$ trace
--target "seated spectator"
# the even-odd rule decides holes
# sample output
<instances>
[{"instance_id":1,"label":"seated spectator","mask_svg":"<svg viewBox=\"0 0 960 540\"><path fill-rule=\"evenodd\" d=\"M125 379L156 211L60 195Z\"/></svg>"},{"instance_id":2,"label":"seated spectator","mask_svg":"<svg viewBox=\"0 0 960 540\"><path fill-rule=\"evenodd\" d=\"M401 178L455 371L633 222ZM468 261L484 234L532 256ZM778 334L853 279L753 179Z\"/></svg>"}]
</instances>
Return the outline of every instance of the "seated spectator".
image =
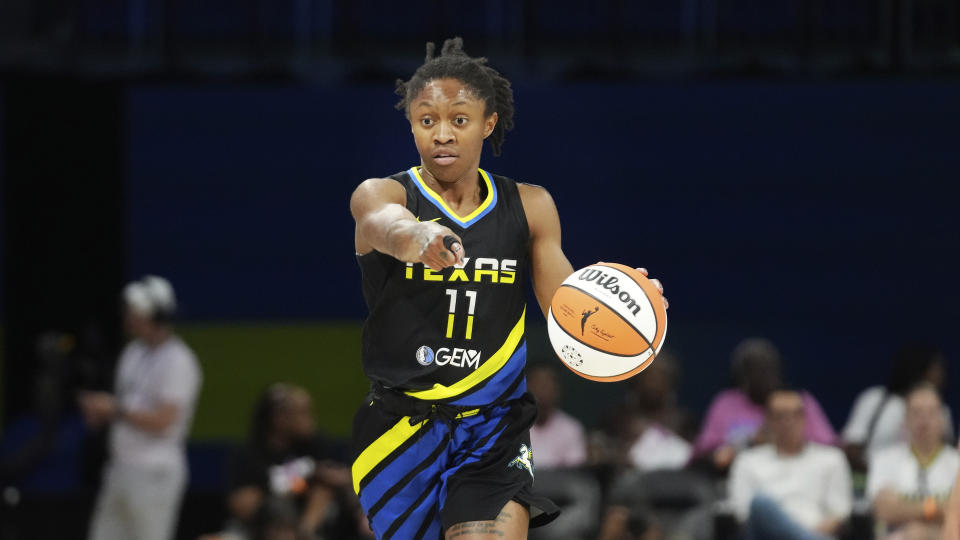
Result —
<instances>
[{"instance_id":1,"label":"seated spectator","mask_svg":"<svg viewBox=\"0 0 960 540\"><path fill-rule=\"evenodd\" d=\"M715 471L723 473L739 451L752 445L767 442L768 435L761 429L764 418L764 406L771 392L781 384L781 355L773 343L764 338L751 338L742 341L734 350L731 356L732 372L736 387L723 391L715 397L710 406L703 426L694 446L694 458L704 458ZM800 392L805 414L805 439L822 444L835 444L837 436L816 400L808 392Z\"/></svg>"},{"instance_id":2,"label":"seated spectator","mask_svg":"<svg viewBox=\"0 0 960 540\"><path fill-rule=\"evenodd\" d=\"M921 381L926 381L941 391L946 378L945 362L942 353L937 349L928 345L915 344L902 347L894 356L886 385L870 387L859 394L842 433L844 448L854 469L863 471L872 454L885 447L906 442L908 437L904 424L905 412L904 393ZM949 408L943 406L944 423L944 436L952 438L952 424Z\"/></svg>"},{"instance_id":3,"label":"seated spectator","mask_svg":"<svg viewBox=\"0 0 960 540\"><path fill-rule=\"evenodd\" d=\"M557 407L561 396L559 383L555 370L545 363L528 367L527 380L528 391L535 397L537 405L537 418L530 430L531 445L533 452L535 467L542 469L566 467L575 467L583 464L586 459L586 441L582 424L577 420Z\"/></svg>"},{"instance_id":4,"label":"seated spectator","mask_svg":"<svg viewBox=\"0 0 960 540\"><path fill-rule=\"evenodd\" d=\"M820 539L834 537L850 514L852 503L852 493L849 467L843 454L839 449L810 441L806 435L806 418L805 403L802 393L792 390L776 390L770 394L766 413L771 442L745 450L736 457L731 469L729 488L730 501L738 519L745 524L746 540L762 540Z\"/></svg>"},{"instance_id":5,"label":"seated spectator","mask_svg":"<svg viewBox=\"0 0 960 540\"><path fill-rule=\"evenodd\" d=\"M643 470L670 468L682 468L688 461L692 448L689 442L696 433L692 415L676 405L676 388L679 368L677 356L668 351L662 351L653 363L640 374L626 380L627 390L623 400L606 415L607 422L604 431L609 439L608 446L615 453L606 460L619 464L628 464Z\"/></svg>"},{"instance_id":6,"label":"seated spectator","mask_svg":"<svg viewBox=\"0 0 960 540\"><path fill-rule=\"evenodd\" d=\"M255 538L262 529L264 516L270 509L293 507L301 537L311 538L323 532L338 538L355 538L366 523L353 495L348 467L337 460L338 452L317 433L312 413L310 396L304 389L286 384L274 384L267 389L255 409L250 439L234 459L229 476L228 510L232 521L230 530L244 538Z\"/></svg>"},{"instance_id":7,"label":"seated spectator","mask_svg":"<svg viewBox=\"0 0 960 540\"><path fill-rule=\"evenodd\" d=\"M662 532L657 526L644 516L635 515L626 507L613 505L607 508L604 513L597 540L659 540L662 536Z\"/></svg>"},{"instance_id":8,"label":"seated spectator","mask_svg":"<svg viewBox=\"0 0 960 540\"><path fill-rule=\"evenodd\" d=\"M942 403L936 388L929 383L922 383L906 394L906 426L909 436L909 442L894 445L876 452L870 464L867 485L867 495L871 499L876 520L893 533L888 538L906 540L936 538L942 537L943 509L953 487L953 482L960 468L960 456L956 450L943 442L943 424Z\"/></svg>"}]
</instances>

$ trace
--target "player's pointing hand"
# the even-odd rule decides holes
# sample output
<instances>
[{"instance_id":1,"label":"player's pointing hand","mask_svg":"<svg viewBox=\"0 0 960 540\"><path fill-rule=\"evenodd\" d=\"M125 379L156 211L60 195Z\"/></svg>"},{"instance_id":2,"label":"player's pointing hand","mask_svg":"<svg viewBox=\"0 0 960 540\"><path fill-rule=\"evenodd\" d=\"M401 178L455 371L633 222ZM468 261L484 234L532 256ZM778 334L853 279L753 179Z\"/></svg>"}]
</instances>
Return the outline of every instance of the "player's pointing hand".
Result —
<instances>
[{"instance_id":1,"label":"player's pointing hand","mask_svg":"<svg viewBox=\"0 0 960 540\"><path fill-rule=\"evenodd\" d=\"M664 292L664 288L661 282L658 279L652 278L649 280L656 286L662 297L665 309L669 309L669 303L666 297L663 296ZM648 270L642 267L638 267L637 270L645 276L649 277Z\"/></svg>"},{"instance_id":2,"label":"player's pointing hand","mask_svg":"<svg viewBox=\"0 0 960 540\"><path fill-rule=\"evenodd\" d=\"M420 254L420 261L433 270L438 271L451 266L460 265L464 263L465 252L460 238L448 228L432 222L421 222L423 243Z\"/></svg>"}]
</instances>

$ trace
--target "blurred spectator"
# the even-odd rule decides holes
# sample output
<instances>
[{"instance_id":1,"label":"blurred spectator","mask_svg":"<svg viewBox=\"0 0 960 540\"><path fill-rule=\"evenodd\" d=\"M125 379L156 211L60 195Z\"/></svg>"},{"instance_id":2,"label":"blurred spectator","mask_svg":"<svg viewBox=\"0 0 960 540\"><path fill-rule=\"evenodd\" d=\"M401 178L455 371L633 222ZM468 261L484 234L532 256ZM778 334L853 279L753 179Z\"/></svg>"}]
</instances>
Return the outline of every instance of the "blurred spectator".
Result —
<instances>
[{"instance_id":1,"label":"blurred spectator","mask_svg":"<svg viewBox=\"0 0 960 540\"><path fill-rule=\"evenodd\" d=\"M37 374L33 390L33 408L29 413L15 417L4 427L0 441L0 488L10 485L26 490L43 491L64 491L79 488L81 476L81 451L83 447L85 430L79 414L72 409L73 395L70 365L78 360L76 353L76 338L72 335L48 330L37 339L36 354Z\"/></svg>"},{"instance_id":2,"label":"blurred spectator","mask_svg":"<svg viewBox=\"0 0 960 540\"><path fill-rule=\"evenodd\" d=\"M773 390L781 386L781 354L771 341L761 338L748 338L737 345L731 355L732 373L736 387L723 391L714 398L710 406L703 426L694 447L694 458L708 458L707 462L717 471L725 471L738 452L752 445L767 442L770 437L763 428L764 405ZM819 444L835 444L837 436L816 400L808 392L800 392L805 414L805 439Z\"/></svg>"},{"instance_id":3,"label":"blurred spectator","mask_svg":"<svg viewBox=\"0 0 960 540\"><path fill-rule=\"evenodd\" d=\"M914 344L901 348L894 356L887 382L884 386L874 386L865 390L857 397L842 435L845 450L855 470L865 470L867 462L873 453L882 448L907 441L908 435L904 425L905 410L904 393L921 381L926 381L942 392L946 377L946 365L942 353L937 349L928 345ZM952 423L949 408L943 406L944 423L944 436L952 438Z\"/></svg>"},{"instance_id":4,"label":"blurred spectator","mask_svg":"<svg viewBox=\"0 0 960 540\"><path fill-rule=\"evenodd\" d=\"M901 443L876 452L871 461L868 478L867 493L873 504L876 520L895 532L889 537L903 540L938 538L942 537L943 509L952 489L954 479L960 469L960 456L956 450L943 442L943 424L942 403L935 387L927 381L906 393L906 426L909 436L909 443Z\"/></svg>"},{"instance_id":5,"label":"blurred spectator","mask_svg":"<svg viewBox=\"0 0 960 540\"><path fill-rule=\"evenodd\" d=\"M692 415L678 407L676 401L676 388L679 371L677 356L668 351L662 351L653 363L640 374L628 379L626 393L622 402L606 415L607 421L605 431L610 440L605 443L615 454L604 461L612 461L619 464L629 464L642 470L683 467L689 459L692 448L688 442L695 433Z\"/></svg>"},{"instance_id":6,"label":"blurred spectator","mask_svg":"<svg viewBox=\"0 0 960 540\"><path fill-rule=\"evenodd\" d=\"M278 521L268 516L288 516L284 508L293 510L298 538L315 538L323 534L336 538L356 538L366 522L352 493L349 469L338 458L340 452L317 432L312 411L312 400L305 388L279 383L270 386L261 397L254 412L249 441L239 451L232 463L229 481L228 508L232 523L229 528L239 538L260 538L268 524L286 530L288 519Z\"/></svg>"},{"instance_id":7,"label":"blurred spectator","mask_svg":"<svg viewBox=\"0 0 960 540\"><path fill-rule=\"evenodd\" d=\"M186 484L187 470L184 442L188 432L201 382L201 373L193 351L174 333L171 321L176 309L176 301L172 287L165 279L149 275L142 280L128 284L123 293L126 330L132 339L122 352L117 368L114 395L104 392L83 392L78 399L87 424L93 427L111 423L109 443L110 456L90 527L90 538L97 540L129 539L166 540L174 537L180 501Z\"/></svg>"},{"instance_id":8,"label":"blurred spectator","mask_svg":"<svg viewBox=\"0 0 960 540\"><path fill-rule=\"evenodd\" d=\"M944 509L944 521L943 540L960 540L960 471L957 472L950 497Z\"/></svg>"},{"instance_id":9,"label":"blurred spectator","mask_svg":"<svg viewBox=\"0 0 960 540\"><path fill-rule=\"evenodd\" d=\"M605 512L597 540L659 540L662 536L662 532L654 523L642 516L635 515L626 507L614 505L607 508Z\"/></svg>"},{"instance_id":10,"label":"blurred spectator","mask_svg":"<svg viewBox=\"0 0 960 540\"><path fill-rule=\"evenodd\" d=\"M843 454L839 449L809 441L805 433L806 414L803 394L792 390L777 390L770 393L767 410L767 420L772 442L745 450L736 457L731 469L729 495L738 520L745 522L746 540L761 539L785 540L796 539L816 539L834 537L851 512L852 494L849 467Z\"/></svg>"},{"instance_id":11,"label":"blurred spectator","mask_svg":"<svg viewBox=\"0 0 960 540\"><path fill-rule=\"evenodd\" d=\"M579 421L558 408L560 397L560 386L555 370L545 363L528 367L527 378L528 389L536 399L537 407L537 418L530 430L530 434L535 466L540 469L547 469L565 467L575 467L583 464L586 460L586 441L583 426Z\"/></svg>"}]
</instances>

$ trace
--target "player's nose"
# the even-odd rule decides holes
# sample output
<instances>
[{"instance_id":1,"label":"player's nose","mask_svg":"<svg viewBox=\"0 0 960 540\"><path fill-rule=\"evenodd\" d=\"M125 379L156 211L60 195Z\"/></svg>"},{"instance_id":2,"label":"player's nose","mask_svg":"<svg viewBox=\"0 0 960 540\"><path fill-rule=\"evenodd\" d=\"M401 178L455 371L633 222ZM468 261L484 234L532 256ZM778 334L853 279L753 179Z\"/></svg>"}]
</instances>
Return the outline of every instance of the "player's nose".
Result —
<instances>
[{"instance_id":1,"label":"player's nose","mask_svg":"<svg viewBox=\"0 0 960 540\"><path fill-rule=\"evenodd\" d=\"M454 142L454 133L452 128L448 122L441 121L434 133L434 141L438 144L448 144Z\"/></svg>"}]
</instances>

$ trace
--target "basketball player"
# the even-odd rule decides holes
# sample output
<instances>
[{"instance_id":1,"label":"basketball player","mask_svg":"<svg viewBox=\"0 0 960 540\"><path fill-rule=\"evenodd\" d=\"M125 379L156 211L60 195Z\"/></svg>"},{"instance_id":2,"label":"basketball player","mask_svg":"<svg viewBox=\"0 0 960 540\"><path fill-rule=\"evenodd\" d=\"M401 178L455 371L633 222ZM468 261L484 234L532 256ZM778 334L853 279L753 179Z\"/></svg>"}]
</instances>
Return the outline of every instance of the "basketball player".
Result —
<instances>
[{"instance_id":1,"label":"basketball player","mask_svg":"<svg viewBox=\"0 0 960 540\"><path fill-rule=\"evenodd\" d=\"M371 394L354 418L354 440L357 456L352 468L354 487L378 538L455 538L462 540L489 538L525 539L528 527L547 523L559 513L554 503L533 493L534 464L528 432L537 412L532 397L525 391L525 282L530 276L539 305L545 314L555 291L573 269L561 249L560 222L551 196L541 187L520 183L478 168L484 139L489 139L494 154L499 155L506 131L513 126L513 98L510 83L482 59L465 55L460 38L446 41L437 57L432 43L427 44L427 59L408 82L398 81L399 107L409 119L421 164L389 177L365 180L353 193L350 207L356 222L355 246L362 273L363 292L370 312L363 333L363 367L372 382Z\"/></svg>"}]
</instances>

